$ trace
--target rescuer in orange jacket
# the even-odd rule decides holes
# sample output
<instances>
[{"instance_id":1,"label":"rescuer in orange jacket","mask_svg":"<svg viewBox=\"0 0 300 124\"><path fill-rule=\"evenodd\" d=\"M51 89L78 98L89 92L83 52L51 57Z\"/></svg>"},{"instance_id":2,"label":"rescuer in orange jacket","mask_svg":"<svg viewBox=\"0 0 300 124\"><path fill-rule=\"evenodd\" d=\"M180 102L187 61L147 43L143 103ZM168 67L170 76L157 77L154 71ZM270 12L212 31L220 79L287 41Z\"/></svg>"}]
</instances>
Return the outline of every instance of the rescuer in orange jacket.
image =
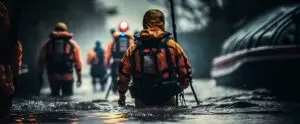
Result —
<instances>
[{"instance_id":1,"label":"rescuer in orange jacket","mask_svg":"<svg viewBox=\"0 0 300 124\"><path fill-rule=\"evenodd\" d=\"M126 52L122 60L118 73L118 79L119 105L125 105L125 94L129 88L132 97L135 98L136 107L163 106L176 106L175 95L181 92L189 86L189 82L192 77L192 70L188 59L180 45L173 40L173 36L169 33L165 31L165 21L164 14L159 10L153 9L147 11L144 16L143 23L143 30L135 35L135 45L132 45ZM132 80L132 82L129 87L130 80Z\"/></svg>"},{"instance_id":2,"label":"rescuer in orange jacket","mask_svg":"<svg viewBox=\"0 0 300 124\"><path fill-rule=\"evenodd\" d=\"M10 19L7 9L4 4L0 0L0 21L1 19L0 28L0 123L7 123L5 122L9 114L12 103L12 96L15 90L14 83L14 79L18 76L20 67L22 63L22 47L21 43L17 41L12 41L15 39L11 37L9 31L13 29L11 29L11 24L9 19Z\"/></svg>"},{"instance_id":3,"label":"rescuer in orange jacket","mask_svg":"<svg viewBox=\"0 0 300 124\"><path fill-rule=\"evenodd\" d=\"M105 62L108 69L110 66L111 71L112 83L113 84L112 87L113 92L116 93L117 91L116 76L117 78L117 70L123 56L128 47L134 44L133 38L133 34L128 31L129 30L129 26L127 22L123 21L119 23L119 28L118 26L119 31L113 32L113 30L111 30L112 36L113 36L113 40L109 42L109 44L105 52ZM113 60L112 65L110 62L112 58Z\"/></svg>"},{"instance_id":4,"label":"rescuer in orange jacket","mask_svg":"<svg viewBox=\"0 0 300 124\"><path fill-rule=\"evenodd\" d=\"M43 80L42 76L45 66L47 69L48 79L50 83L51 93L52 96L59 96L60 90L62 89L63 96L69 96L73 94L73 85L74 81L73 76L73 68L75 68L77 76L77 86L79 87L82 81L81 78L82 61L80 48L76 41L72 39L73 35L68 32L66 24L62 22L58 22L55 27L55 31L50 34L49 39L42 47L39 58L38 65L38 69L39 79L42 86Z\"/></svg>"},{"instance_id":5,"label":"rescuer in orange jacket","mask_svg":"<svg viewBox=\"0 0 300 124\"><path fill-rule=\"evenodd\" d=\"M91 49L88 54L87 61L87 62L91 67L90 74L92 77L93 90L96 91L97 91L96 85L97 83L97 79L98 79L101 86L101 91L104 91L107 82L107 78L105 78L106 74L106 69L104 61L104 51L102 47L101 48L101 43L100 41L96 41L95 46L95 48Z\"/></svg>"}]
</instances>

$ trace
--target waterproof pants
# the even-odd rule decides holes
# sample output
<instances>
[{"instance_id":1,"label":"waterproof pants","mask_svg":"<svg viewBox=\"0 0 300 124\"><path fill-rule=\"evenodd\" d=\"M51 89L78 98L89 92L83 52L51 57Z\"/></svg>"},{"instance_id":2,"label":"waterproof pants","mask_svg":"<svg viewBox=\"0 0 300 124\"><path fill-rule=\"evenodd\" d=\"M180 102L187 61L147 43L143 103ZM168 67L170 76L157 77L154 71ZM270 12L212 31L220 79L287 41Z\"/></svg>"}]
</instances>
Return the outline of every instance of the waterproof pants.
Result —
<instances>
[{"instance_id":1,"label":"waterproof pants","mask_svg":"<svg viewBox=\"0 0 300 124\"><path fill-rule=\"evenodd\" d=\"M92 82L94 91L97 91L96 84L99 83L100 83L101 87L101 91L104 91L107 83L107 78L105 77L106 75L106 71L104 65L93 65L91 68L90 74L92 78Z\"/></svg>"},{"instance_id":2,"label":"waterproof pants","mask_svg":"<svg viewBox=\"0 0 300 124\"><path fill-rule=\"evenodd\" d=\"M73 95L73 85L74 81L72 80L62 80L50 79L49 82L50 80L51 95L54 96L60 96L60 92L62 89L62 96L69 96Z\"/></svg>"}]
</instances>

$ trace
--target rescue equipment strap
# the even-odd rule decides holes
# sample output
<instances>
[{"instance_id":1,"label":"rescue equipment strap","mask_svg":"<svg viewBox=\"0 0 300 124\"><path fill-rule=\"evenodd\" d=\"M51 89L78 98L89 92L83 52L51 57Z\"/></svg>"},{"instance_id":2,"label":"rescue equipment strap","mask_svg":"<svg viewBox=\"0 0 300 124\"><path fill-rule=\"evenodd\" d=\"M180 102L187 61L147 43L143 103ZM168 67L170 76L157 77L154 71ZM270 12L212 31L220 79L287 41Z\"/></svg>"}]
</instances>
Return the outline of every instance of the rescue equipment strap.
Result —
<instances>
[{"instance_id":1,"label":"rescue equipment strap","mask_svg":"<svg viewBox=\"0 0 300 124\"><path fill-rule=\"evenodd\" d=\"M157 70L156 72L161 75L162 74L166 72L169 72L170 75L172 75L174 70L174 64L173 64L170 52L169 46L167 44L170 39L170 33L166 33L164 37L161 41L156 48L157 49L154 53L150 47L151 56L155 63L156 69ZM132 58L131 62L132 64L131 68L131 72L134 74L136 74L136 58L135 54L138 50L140 57L140 62L141 68L140 66L141 72L142 73L144 73L144 69L142 65L144 65L144 59L145 53L143 52L146 48L140 41L136 41L137 48L134 51L131 57ZM166 53L166 59L168 66L168 68L164 70L160 71L159 70L157 64L157 55L160 51L161 48L165 49ZM136 34L135 36L137 36Z\"/></svg>"}]
</instances>

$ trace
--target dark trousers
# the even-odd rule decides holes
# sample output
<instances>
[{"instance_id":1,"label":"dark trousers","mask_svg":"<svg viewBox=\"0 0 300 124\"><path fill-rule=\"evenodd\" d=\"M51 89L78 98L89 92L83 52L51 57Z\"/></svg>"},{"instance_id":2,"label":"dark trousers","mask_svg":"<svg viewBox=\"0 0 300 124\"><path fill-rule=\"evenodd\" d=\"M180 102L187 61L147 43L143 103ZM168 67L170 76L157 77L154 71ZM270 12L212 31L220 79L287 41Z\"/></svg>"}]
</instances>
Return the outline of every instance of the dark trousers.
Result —
<instances>
[{"instance_id":1,"label":"dark trousers","mask_svg":"<svg viewBox=\"0 0 300 124\"><path fill-rule=\"evenodd\" d=\"M90 74L92 77L92 82L94 91L98 90L96 88L96 84L99 82L101 86L101 91L104 91L105 89L105 87L107 83L106 73L105 67L100 65L101 66L97 66L96 65L92 66L90 73Z\"/></svg>"},{"instance_id":2,"label":"dark trousers","mask_svg":"<svg viewBox=\"0 0 300 124\"><path fill-rule=\"evenodd\" d=\"M103 79L105 75L101 75L103 76L98 76L100 77L96 76L92 77L92 82L94 91L98 90L96 88L96 84L99 83L100 83L101 87L101 91L104 91L107 83L107 78L105 79Z\"/></svg>"},{"instance_id":3,"label":"dark trousers","mask_svg":"<svg viewBox=\"0 0 300 124\"><path fill-rule=\"evenodd\" d=\"M120 62L114 62L111 67L111 71L112 83L112 91L115 93L117 93L118 87L117 82L117 78L118 68L120 64Z\"/></svg>"},{"instance_id":4,"label":"dark trousers","mask_svg":"<svg viewBox=\"0 0 300 124\"><path fill-rule=\"evenodd\" d=\"M10 111L12 104L12 96L0 96L0 100L1 98L0 103L0 123L3 124L1 123L6 123L7 120L10 113Z\"/></svg>"},{"instance_id":5,"label":"dark trousers","mask_svg":"<svg viewBox=\"0 0 300 124\"><path fill-rule=\"evenodd\" d=\"M60 96L60 92L62 89L62 96L69 96L73 95L73 85L74 81L72 80L67 80L69 81L64 80L60 80L50 79L52 80L48 80L50 81L51 95L54 96Z\"/></svg>"}]
</instances>

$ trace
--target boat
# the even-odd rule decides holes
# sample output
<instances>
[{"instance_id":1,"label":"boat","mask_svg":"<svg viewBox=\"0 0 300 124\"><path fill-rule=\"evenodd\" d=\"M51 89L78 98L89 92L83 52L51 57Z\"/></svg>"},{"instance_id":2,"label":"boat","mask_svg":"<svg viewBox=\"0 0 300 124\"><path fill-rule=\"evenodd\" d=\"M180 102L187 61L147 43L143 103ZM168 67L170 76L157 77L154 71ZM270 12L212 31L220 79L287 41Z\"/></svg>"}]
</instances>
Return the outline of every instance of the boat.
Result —
<instances>
[{"instance_id":1,"label":"boat","mask_svg":"<svg viewBox=\"0 0 300 124\"><path fill-rule=\"evenodd\" d=\"M222 46L220 55L214 58L212 64L211 77L216 80L216 84L219 85L245 89L253 89L264 88L271 89L271 91L287 91L299 89L300 79L300 14L299 16L300 9L300 5L286 5L277 7L265 13L251 21L224 41Z\"/></svg>"}]
</instances>

